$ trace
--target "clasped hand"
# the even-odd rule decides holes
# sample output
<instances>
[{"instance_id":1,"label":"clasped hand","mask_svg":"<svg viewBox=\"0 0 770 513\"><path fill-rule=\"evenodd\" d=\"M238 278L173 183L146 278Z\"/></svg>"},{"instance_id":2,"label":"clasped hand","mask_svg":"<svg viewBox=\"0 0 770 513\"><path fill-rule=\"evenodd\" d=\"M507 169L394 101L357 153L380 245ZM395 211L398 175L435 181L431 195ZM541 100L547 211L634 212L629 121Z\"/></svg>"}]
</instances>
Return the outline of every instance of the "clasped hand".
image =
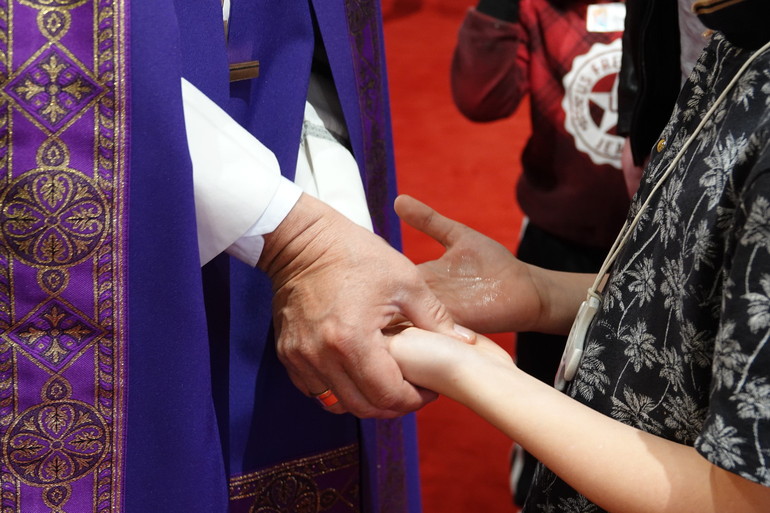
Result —
<instances>
[{"instance_id":1,"label":"clasped hand","mask_svg":"<svg viewBox=\"0 0 770 513\"><path fill-rule=\"evenodd\" d=\"M328 409L336 413L350 412L360 417L394 417L416 410L436 397L435 393L414 386L405 380L400 369L388 351L387 340L382 331L396 319L407 318L413 325L460 339L467 338L467 334L456 331L454 322L447 310L430 290L415 265L379 237L351 222L329 207L304 194L287 219L274 233L266 237L266 245L259 265L271 278L274 290L273 312L276 329L278 354L294 384L309 396L330 388L341 401Z\"/></svg>"}]
</instances>

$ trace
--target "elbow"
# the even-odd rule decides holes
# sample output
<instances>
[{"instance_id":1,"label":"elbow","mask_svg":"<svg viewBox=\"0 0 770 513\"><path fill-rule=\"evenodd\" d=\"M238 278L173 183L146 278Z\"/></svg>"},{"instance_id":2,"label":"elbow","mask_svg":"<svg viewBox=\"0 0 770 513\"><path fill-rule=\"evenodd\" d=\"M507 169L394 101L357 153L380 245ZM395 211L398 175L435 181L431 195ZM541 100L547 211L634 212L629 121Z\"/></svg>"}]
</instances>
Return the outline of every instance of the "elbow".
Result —
<instances>
[{"instance_id":1,"label":"elbow","mask_svg":"<svg viewBox=\"0 0 770 513\"><path fill-rule=\"evenodd\" d=\"M483 91L463 91L453 87L452 93L453 99L455 105L462 115L471 121L478 122L489 122L505 118L509 116L515 111L516 105L489 94Z\"/></svg>"},{"instance_id":2,"label":"elbow","mask_svg":"<svg viewBox=\"0 0 770 513\"><path fill-rule=\"evenodd\" d=\"M475 122L484 122L493 121L505 118L513 114L518 106L520 99L525 95L525 90L516 76L506 70L491 70L475 69L462 72L453 69L450 82L453 101L458 110L468 119Z\"/></svg>"},{"instance_id":3,"label":"elbow","mask_svg":"<svg viewBox=\"0 0 770 513\"><path fill-rule=\"evenodd\" d=\"M486 113L481 109L480 110L479 102L475 101L456 95L453 96L455 105L461 114L468 119L475 122L487 121Z\"/></svg>"}]
</instances>

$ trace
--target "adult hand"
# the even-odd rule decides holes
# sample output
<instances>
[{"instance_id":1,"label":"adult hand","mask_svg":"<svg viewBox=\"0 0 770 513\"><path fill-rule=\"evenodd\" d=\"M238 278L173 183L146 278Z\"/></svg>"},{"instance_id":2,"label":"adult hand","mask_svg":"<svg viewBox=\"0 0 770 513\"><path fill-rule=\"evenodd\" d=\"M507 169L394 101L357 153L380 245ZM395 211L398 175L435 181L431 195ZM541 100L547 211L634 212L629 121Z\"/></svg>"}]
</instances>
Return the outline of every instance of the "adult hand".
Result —
<instances>
[{"instance_id":1,"label":"adult hand","mask_svg":"<svg viewBox=\"0 0 770 513\"><path fill-rule=\"evenodd\" d=\"M489 333L511 331L538 331L548 333L567 333L593 276L552 271L522 263L502 245L470 228L443 216L428 206L408 196L402 195L396 199L395 210L404 222L432 237L446 248L446 252L437 260L420 264L419 268L431 288L458 323L480 333Z\"/></svg>"},{"instance_id":2,"label":"adult hand","mask_svg":"<svg viewBox=\"0 0 770 513\"><path fill-rule=\"evenodd\" d=\"M309 395L316 395L330 388L341 402L327 409L337 413L348 411L360 417L394 417L417 409L435 398L435 394L413 386L405 381L398 366L388 351L385 336L382 332L395 318L404 318L424 329L462 338L447 310L430 290L413 264L379 237L353 223L323 203L304 194L284 222L271 234L265 237L266 244L259 265L271 278L275 294L273 305L278 354L295 385Z\"/></svg>"}]
</instances>

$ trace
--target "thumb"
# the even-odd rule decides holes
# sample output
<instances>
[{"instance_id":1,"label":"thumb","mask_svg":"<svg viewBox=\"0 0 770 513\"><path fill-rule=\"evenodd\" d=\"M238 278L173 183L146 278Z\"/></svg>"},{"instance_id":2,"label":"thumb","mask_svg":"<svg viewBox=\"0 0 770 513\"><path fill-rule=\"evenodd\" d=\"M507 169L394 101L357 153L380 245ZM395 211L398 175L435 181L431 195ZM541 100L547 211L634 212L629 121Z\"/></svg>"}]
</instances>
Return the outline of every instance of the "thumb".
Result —
<instances>
[{"instance_id":1,"label":"thumb","mask_svg":"<svg viewBox=\"0 0 770 513\"><path fill-rule=\"evenodd\" d=\"M398 216L408 225L422 232L431 237L440 243L445 247L451 246L457 238L461 229L465 226L440 214L432 208L424 203L408 195L399 195L394 202L394 209Z\"/></svg>"},{"instance_id":2,"label":"thumb","mask_svg":"<svg viewBox=\"0 0 770 513\"><path fill-rule=\"evenodd\" d=\"M455 323L447 308L426 286L421 292L419 297L413 298L402 307L404 315L415 327L449 336L465 343L473 344L476 340L476 334L472 331Z\"/></svg>"}]
</instances>

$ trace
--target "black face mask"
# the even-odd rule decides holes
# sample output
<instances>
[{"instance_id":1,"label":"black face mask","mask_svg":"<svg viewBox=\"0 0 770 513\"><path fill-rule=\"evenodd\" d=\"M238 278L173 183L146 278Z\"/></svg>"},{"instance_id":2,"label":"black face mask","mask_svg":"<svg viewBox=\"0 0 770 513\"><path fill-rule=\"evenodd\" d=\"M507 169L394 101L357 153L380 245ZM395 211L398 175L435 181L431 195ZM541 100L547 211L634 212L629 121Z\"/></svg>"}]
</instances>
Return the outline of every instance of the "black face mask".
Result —
<instances>
[{"instance_id":1,"label":"black face mask","mask_svg":"<svg viewBox=\"0 0 770 513\"><path fill-rule=\"evenodd\" d=\"M561 10L565 10L573 4L580 3L591 3L585 0L547 0L551 5L557 9Z\"/></svg>"},{"instance_id":2,"label":"black face mask","mask_svg":"<svg viewBox=\"0 0 770 513\"><path fill-rule=\"evenodd\" d=\"M693 9L703 24L709 28L722 32L729 41L738 46L748 49L755 49L770 40L770 30L767 24L770 14L770 0L700 0L693 3Z\"/></svg>"}]
</instances>

